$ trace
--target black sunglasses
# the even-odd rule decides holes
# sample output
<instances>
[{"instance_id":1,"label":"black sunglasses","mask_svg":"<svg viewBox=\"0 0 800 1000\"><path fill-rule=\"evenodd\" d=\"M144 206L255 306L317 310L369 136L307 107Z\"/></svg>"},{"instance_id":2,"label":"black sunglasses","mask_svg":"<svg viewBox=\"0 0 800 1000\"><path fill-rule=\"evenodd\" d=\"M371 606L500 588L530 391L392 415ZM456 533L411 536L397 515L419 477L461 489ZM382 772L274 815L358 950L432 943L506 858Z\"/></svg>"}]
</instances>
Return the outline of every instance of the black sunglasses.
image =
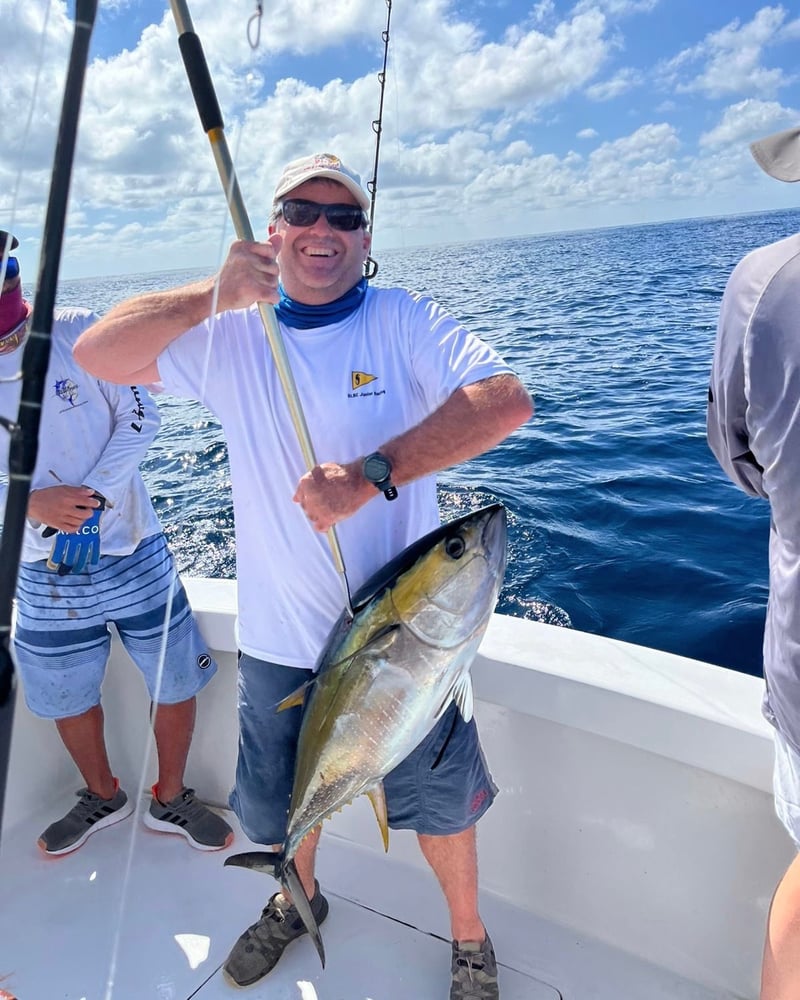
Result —
<instances>
[{"instance_id":1,"label":"black sunglasses","mask_svg":"<svg viewBox=\"0 0 800 1000\"><path fill-rule=\"evenodd\" d=\"M279 203L279 210L286 222L290 225L304 228L315 224L323 212L328 224L332 229L342 231L354 231L366 225L366 215L358 205L342 204L322 204L302 199L286 199Z\"/></svg>"}]
</instances>

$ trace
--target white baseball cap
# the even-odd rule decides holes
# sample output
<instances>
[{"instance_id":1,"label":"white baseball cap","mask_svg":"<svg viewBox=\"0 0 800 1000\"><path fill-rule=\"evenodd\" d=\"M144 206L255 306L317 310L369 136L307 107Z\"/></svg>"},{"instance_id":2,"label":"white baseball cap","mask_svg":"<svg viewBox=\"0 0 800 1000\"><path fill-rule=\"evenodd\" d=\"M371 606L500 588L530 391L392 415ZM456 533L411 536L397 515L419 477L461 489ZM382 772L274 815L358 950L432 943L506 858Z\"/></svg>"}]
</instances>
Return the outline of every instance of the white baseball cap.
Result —
<instances>
[{"instance_id":1,"label":"white baseball cap","mask_svg":"<svg viewBox=\"0 0 800 1000\"><path fill-rule=\"evenodd\" d=\"M750 148L753 156L757 163L767 174L781 181L792 182L800 181L800 128L792 128L781 132L773 134L751 144Z\"/></svg>"},{"instance_id":2,"label":"white baseball cap","mask_svg":"<svg viewBox=\"0 0 800 1000\"><path fill-rule=\"evenodd\" d=\"M336 155L329 153L318 153L291 161L286 165L276 186L272 202L277 202L306 181L316 178L327 178L341 183L353 196L364 211L369 211L370 199L362 186L360 175L346 167Z\"/></svg>"}]
</instances>

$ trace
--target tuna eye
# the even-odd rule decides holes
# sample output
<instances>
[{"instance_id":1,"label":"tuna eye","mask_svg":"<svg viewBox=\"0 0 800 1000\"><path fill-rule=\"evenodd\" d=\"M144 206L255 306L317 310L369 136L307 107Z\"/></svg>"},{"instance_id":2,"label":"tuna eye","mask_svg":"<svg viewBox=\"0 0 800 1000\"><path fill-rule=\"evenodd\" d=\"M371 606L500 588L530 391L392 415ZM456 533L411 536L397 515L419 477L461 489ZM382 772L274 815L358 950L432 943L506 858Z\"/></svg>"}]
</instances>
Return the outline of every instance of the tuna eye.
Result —
<instances>
[{"instance_id":1,"label":"tuna eye","mask_svg":"<svg viewBox=\"0 0 800 1000\"><path fill-rule=\"evenodd\" d=\"M455 560L460 559L464 554L466 547L463 538L457 535L447 539L445 543L445 551L448 556Z\"/></svg>"}]
</instances>

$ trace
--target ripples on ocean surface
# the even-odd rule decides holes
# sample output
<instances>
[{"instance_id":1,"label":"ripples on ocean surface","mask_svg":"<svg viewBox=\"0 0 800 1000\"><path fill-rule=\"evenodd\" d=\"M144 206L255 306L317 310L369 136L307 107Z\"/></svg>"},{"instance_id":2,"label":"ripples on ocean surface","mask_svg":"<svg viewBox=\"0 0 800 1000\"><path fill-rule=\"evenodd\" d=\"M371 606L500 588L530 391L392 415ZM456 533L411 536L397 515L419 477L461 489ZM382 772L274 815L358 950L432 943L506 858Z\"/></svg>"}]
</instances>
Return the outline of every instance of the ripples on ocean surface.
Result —
<instances>
[{"instance_id":1,"label":"ripples on ocean surface","mask_svg":"<svg viewBox=\"0 0 800 1000\"><path fill-rule=\"evenodd\" d=\"M706 392L720 298L730 271L744 253L800 229L800 212L779 212L378 253L378 285L398 284L430 293L503 354L535 394L537 411L530 423L489 454L442 475L440 496L445 518L498 497L509 510L510 559L499 611L635 642L759 674L767 584L768 506L728 484L708 449L705 434ZM226 448L216 422L197 404L162 398L164 425L142 468L182 571L196 575L234 577L235 553ZM194 280L199 271L174 272L63 282L58 304L87 305L101 312L128 295Z\"/></svg>"}]
</instances>

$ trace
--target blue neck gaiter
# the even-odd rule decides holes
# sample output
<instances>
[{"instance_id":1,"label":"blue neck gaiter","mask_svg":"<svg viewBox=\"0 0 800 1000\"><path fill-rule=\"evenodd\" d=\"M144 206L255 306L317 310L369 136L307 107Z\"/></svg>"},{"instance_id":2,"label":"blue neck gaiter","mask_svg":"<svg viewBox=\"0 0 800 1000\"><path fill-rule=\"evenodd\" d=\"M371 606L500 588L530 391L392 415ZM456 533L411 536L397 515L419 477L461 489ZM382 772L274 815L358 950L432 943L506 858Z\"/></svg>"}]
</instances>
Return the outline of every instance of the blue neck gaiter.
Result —
<instances>
[{"instance_id":1,"label":"blue neck gaiter","mask_svg":"<svg viewBox=\"0 0 800 1000\"><path fill-rule=\"evenodd\" d=\"M279 320L289 327L300 329L310 329L330 325L341 321L359 308L363 301L367 287L367 278L362 278L357 284L341 297L325 305L308 305L297 301L288 296L282 284L279 285L279 301L274 308Z\"/></svg>"}]
</instances>

